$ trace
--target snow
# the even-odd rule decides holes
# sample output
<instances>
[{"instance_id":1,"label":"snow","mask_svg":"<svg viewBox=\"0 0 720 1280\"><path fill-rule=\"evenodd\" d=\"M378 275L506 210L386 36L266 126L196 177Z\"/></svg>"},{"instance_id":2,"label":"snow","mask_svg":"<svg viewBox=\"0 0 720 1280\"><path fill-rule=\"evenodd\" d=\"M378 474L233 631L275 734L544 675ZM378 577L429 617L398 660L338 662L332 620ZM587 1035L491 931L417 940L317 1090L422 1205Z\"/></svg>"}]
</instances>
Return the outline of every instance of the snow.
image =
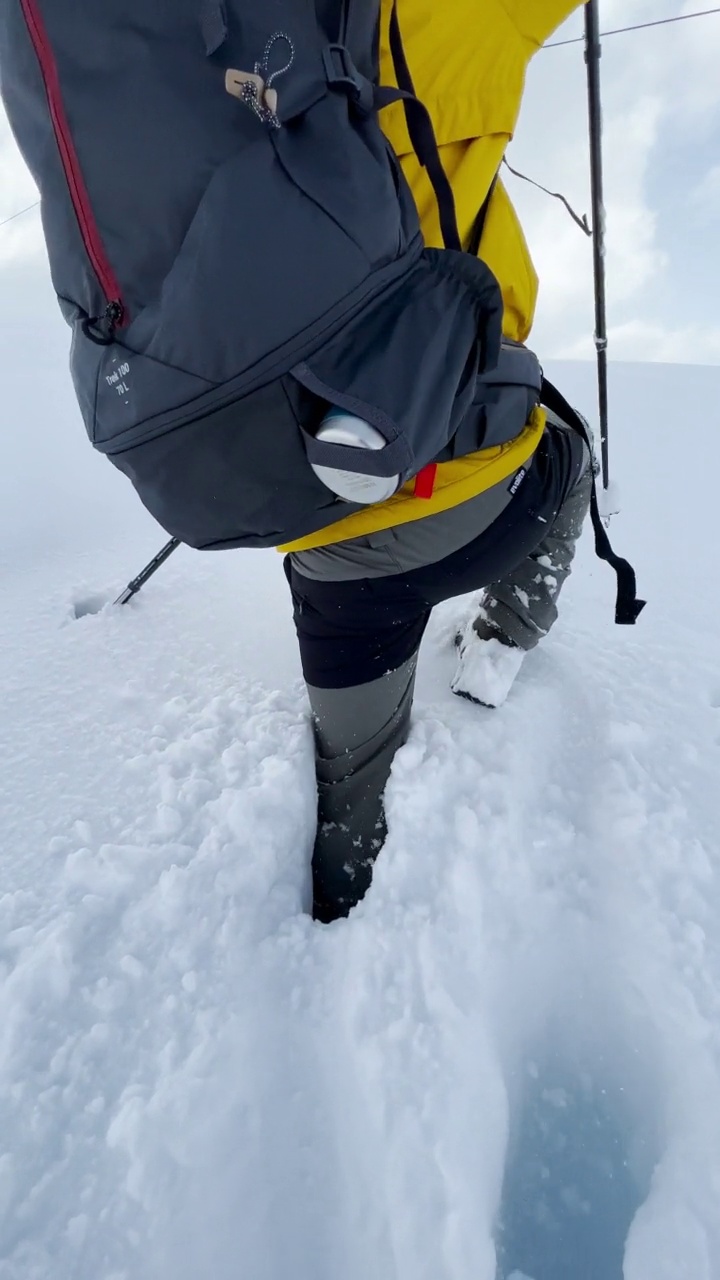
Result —
<instances>
[{"instance_id":1,"label":"snow","mask_svg":"<svg viewBox=\"0 0 720 1280\"><path fill-rule=\"evenodd\" d=\"M480 639L474 629L475 618L471 616L459 638L457 668L450 681L450 687L453 692L489 708L498 708L505 703L524 659L525 651L516 646L503 643L494 637Z\"/></svg>"},{"instance_id":2,"label":"snow","mask_svg":"<svg viewBox=\"0 0 720 1280\"><path fill-rule=\"evenodd\" d=\"M280 557L271 552L205 555L180 549L127 608L108 603L165 541L123 480L83 441L64 368L65 333L49 312L6 315L0 307L4 457L0 481L0 700L0 1223L0 1280L287 1280L615 1280L717 1280L720 1275L720 808L720 685L716 501L720 369L612 366L611 461L618 484L610 536L635 565L648 606L635 629L613 626L614 579L585 538L555 632L525 661L506 705L490 712L450 695L455 636L469 601L438 609L423 649L412 738L397 757L388 794L390 834L369 896L349 920L318 927L307 916L314 802L310 731ZM566 364L548 370L580 407L593 407L592 367Z\"/></svg>"}]
</instances>

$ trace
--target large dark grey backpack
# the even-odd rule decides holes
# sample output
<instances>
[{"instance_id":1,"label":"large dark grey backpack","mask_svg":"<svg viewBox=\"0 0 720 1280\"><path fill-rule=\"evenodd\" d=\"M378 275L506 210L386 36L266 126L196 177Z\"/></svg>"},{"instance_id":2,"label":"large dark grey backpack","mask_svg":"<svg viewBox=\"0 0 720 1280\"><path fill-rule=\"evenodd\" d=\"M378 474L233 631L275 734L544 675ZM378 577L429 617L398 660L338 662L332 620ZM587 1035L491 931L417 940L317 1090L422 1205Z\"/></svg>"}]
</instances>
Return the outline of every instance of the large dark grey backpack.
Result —
<instances>
[{"instance_id":1,"label":"large dark grey backpack","mask_svg":"<svg viewBox=\"0 0 720 1280\"><path fill-rule=\"evenodd\" d=\"M338 499L316 476L310 464L358 468L407 479L452 447L462 424L463 452L483 444L485 427L477 376L495 368L500 351L501 300L494 277L476 257L460 252L452 222L451 197L417 103L407 102L412 131L440 193L450 250L428 251L423 246L414 202L375 113L399 92L377 89L374 66L379 0L195 0L0 0L0 85L13 130L42 193L44 226L55 289L72 330L72 374L89 437L132 481L145 505L168 531L194 547L272 545L316 531L357 508ZM354 412L379 428L388 445L375 453L317 442L313 433L330 404ZM521 393L522 409L498 418L500 437L519 433L539 375L530 356L529 391ZM396 14L392 40L403 62Z\"/></svg>"},{"instance_id":2,"label":"large dark grey backpack","mask_svg":"<svg viewBox=\"0 0 720 1280\"><path fill-rule=\"evenodd\" d=\"M585 432L570 406L543 384L537 359L525 347L501 343L501 296L495 279L475 254L461 251L450 190L424 109L414 97L394 3L389 33L400 91L376 85L375 56L380 0L101 0L0 0L0 88L15 136L41 190L44 226L54 285L73 332L71 366L89 438L132 482L148 509L171 535L197 548L277 545L323 528L356 509L326 488L310 465L409 479L429 463L509 440L521 432L531 409L542 397ZM379 108L402 97L411 139L436 188L446 250L424 249L413 198L375 116ZM378 429L387 444L376 452L321 442L313 434L331 405L358 415ZM618 621L635 621L633 570L609 548L593 493L593 519L599 552L619 569ZM477 216L477 244L487 201Z\"/></svg>"}]
</instances>

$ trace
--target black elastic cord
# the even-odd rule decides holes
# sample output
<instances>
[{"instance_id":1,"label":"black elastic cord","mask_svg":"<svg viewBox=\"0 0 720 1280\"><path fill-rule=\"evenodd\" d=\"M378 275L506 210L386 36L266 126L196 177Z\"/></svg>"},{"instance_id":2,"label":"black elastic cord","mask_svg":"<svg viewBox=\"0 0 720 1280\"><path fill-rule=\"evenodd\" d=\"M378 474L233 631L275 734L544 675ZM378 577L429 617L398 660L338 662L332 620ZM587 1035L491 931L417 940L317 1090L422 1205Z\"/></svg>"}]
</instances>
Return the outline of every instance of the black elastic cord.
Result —
<instances>
[{"instance_id":1,"label":"black elastic cord","mask_svg":"<svg viewBox=\"0 0 720 1280\"><path fill-rule=\"evenodd\" d=\"M613 550L599 511L596 482L593 474L590 510L595 540L595 550L598 557L611 565L617 575L617 589L615 623L623 625L633 625L647 602L638 599L635 571L628 561L616 555ZM592 457L593 450L588 431L582 419L552 383L543 377L541 392L541 402L584 439Z\"/></svg>"},{"instance_id":2,"label":"black elastic cord","mask_svg":"<svg viewBox=\"0 0 720 1280\"><path fill-rule=\"evenodd\" d=\"M461 251L462 247L458 226L453 191L441 160L432 122L428 111L417 97L404 49L397 11L397 0L393 1L390 19L390 47L399 88L404 107L410 139L414 150L421 164L426 170L434 191L438 205L443 239L446 248Z\"/></svg>"},{"instance_id":3,"label":"black elastic cord","mask_svg":"<svg viewBox=\"0 0 720 1280\"><path fill-rule=\"evenodd\" d=\"M565 196L559 192L555 192L512 167L505 156L502 162L514 176L523 180L550 196L562 202L573 220L588 237L592 237L593 231L588 221L587 215L580 215L576 213Z\"/></svg>"}]
</instances>

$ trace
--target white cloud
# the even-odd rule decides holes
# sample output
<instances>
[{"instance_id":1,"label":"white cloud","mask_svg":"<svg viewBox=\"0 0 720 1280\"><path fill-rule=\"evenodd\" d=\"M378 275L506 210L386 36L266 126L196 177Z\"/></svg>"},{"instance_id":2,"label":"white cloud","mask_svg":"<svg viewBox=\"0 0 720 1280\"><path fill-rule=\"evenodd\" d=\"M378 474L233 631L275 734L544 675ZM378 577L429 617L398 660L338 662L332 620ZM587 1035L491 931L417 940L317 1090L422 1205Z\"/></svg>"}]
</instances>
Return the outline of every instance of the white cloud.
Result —
<instances>
[{"instance_id":1,"label":"white cloud","mask_svg":"<svg viewBox=\"0 0 720 1280\"><path fill-rule=\"evenodd\" d=\"M20 155L4 113L0 109L0 193L0 219L13 213L16 207L21 204L27 204L37 197L37 190L29 172Z\"/></svg>"},{"instance_id":2,"label":"white cloud","mask_svg":"<svg viewBox=\"0 0 720 1280\"><path fill-rule=\"evenodd\" d=\"M646 189L647 166L658 137L662 108L658 97L645 95L629 110L611 118L605 127L605 150L609 197L606 201L607 217L606 238L610 301L620 304L638 295L649 280L653 279L667 267L667 256L657 244L656 216L649 204Z\"/></svg>"},{"instance_id":3,"label":"white cloud","mask_svg":"<svg viewBox=\"0 0 720 1280\"><path fill-rule=\"evenodd\" d=\"M688 204L694 215L695 220L701 224L706 225L720 221L720 165L715 165L707 171L696 185L690 191L688 195Z\"/></svg>"},{"instance_id":4,"label":"white cloud","mask_svg":"<svg viewBox=\"0 0 720 1280\"><path fill-rule=\"evenodd\" d=\"M720 359L715 321L720 290L720 257L715 236L703 233L720 211L720 182L716 162L720 129L720 80L716 68L720 15L604 39L601 69L603 100L608 315L612 357L646 358L650 346L656 357L689 362ZM581 212L590 206L586 92L582 45L540 52L532 67L512 161L551 188L562 190ZM557 203L513 183L510 191L519 208L541 279L540 305L533 340L544 355L590 354L594 321L591 249ZM672 16L679 11L673 0L605 0L600 18L603 29ZM576 14L561 35L582 33L582 17Z\"/></svg>"},{"instance_id":5,"label":"white cloud","mask_svg":"<svg viewBox=\"0 0 720 1280\"><path fill-rule=\"evenodd\" d=\"M694 325L672 328L639 319L634 319L608 329L609 349L614 359L624 361L695 364L704 365L720 363L720 328L706 329ZM591 335L587 334L554 353L555 358L574 359L590 359L594 353L594 345Z\"/></svg>"},{"instance_id":6,"label":"white cloud","mask_svg":"<svg viewBox=\"0 0 720 1280\"><path fill-rule=\"evenodd\" d=\"M0 223L38 200L37 188L17 149L4 113L0 109ZM44 249L38 209L34 210L0 227L0 269L8 264L23 261L30 261L43 256Z\"/></svg>"},{"instance_id":7,"label":"white cloud","mask_svg":"<svg viewBox=\"0 0 720 1280\"><path fill-rule=\"evenodd\" d=\"M703 18L681 22L660 31L663 35L669 32L668 39L659 42L655 57L657 78L664 88L664 98L668 116L677 116L685 123L704 129L711 121L712 116L720 105L720 77L718 73L718 50L720 46L720 13ZM698 10L697 2L683 4L683 12L690 13Z\"/></svg>"},{"instance_id":8,"label":"white cloud","mask_svg":"<svg viewBox=\"0 0 720 1280\"><path fill-rule=\"evenodd\" d=\"M0 269L13 264L38 260L44 255L45 251L40 224L39 209L33 209L0 228Z\"/></svg>"}]
</instances>

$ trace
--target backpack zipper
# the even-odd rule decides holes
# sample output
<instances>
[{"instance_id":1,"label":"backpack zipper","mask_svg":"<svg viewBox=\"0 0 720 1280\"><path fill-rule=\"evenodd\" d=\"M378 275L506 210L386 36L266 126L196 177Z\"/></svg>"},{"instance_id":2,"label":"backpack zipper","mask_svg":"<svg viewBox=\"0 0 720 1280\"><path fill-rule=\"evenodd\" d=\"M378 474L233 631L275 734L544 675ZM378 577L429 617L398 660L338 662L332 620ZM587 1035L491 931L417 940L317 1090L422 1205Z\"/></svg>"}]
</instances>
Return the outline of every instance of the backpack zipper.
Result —
<instances>
[{"instance_id":1,"label":"backpack zipper","mask_svg":"<svg viewBox=\"0 0 720 1280\"><path fill-rule=\"evenodd\" d=\"M43 20L36 0L20 0L21 7L35 53L37 57L46 93L51 121L71 199L86 252L106 301L104 319L107 323L111 334L117 328L123 328L128 319L120 288L105 250L94 215L64 108L57 65Z\"/></svg>"}]
</instances>

